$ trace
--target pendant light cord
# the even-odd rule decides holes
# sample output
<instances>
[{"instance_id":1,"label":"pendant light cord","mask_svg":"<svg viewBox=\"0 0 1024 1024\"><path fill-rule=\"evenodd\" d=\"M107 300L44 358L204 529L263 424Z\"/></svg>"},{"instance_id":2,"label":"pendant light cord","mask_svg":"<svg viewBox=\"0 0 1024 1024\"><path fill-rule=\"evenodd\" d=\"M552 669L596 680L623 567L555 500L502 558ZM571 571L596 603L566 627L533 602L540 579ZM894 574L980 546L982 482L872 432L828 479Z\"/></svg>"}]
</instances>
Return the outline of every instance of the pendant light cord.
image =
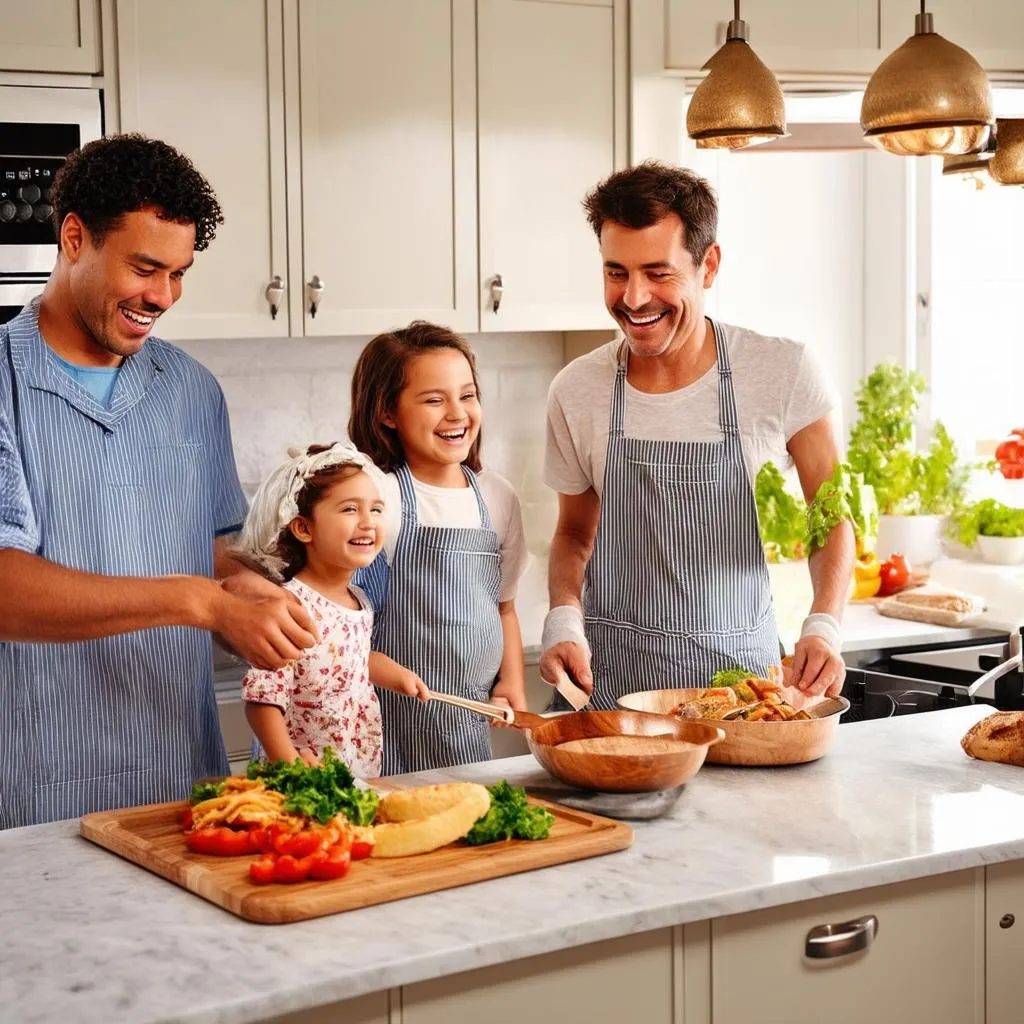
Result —
<instances>
[{"instance_id":1,"label":"pendant light cord","mask_svg":"<svg viewBox=\"0 0 1024 1024\"><path fill-rule=\"evenodd\" d=\"M737 21L741 20L740 17L740 0L734 0L734 20ZM926 0L922 0L922 7L925 1Z\"/></svg>"}]
</instances>

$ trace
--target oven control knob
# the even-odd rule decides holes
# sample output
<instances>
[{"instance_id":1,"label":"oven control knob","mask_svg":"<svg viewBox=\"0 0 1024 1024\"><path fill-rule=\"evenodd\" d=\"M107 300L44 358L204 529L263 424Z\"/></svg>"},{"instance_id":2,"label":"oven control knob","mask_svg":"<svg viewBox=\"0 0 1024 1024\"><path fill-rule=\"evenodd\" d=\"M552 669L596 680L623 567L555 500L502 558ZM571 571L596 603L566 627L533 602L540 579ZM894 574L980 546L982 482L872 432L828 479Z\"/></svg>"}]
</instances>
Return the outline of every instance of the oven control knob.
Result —
<instances>
[{"instance_id":1,"label":"oven control knob","mask_svg":"<svg viewBox=\"0 0 1024 1024\"><path fill-rule=\"evenodd\" d=\"M29 221L32 217L33 211L31 206L26 202L20 201L16 203L16 219L20 222Z\"/></svg>"},{"instance_id":2,"label":"oven control knob","mask_svg":"<svg viewBox=\"0 0 1024 1024\"><path fill-rule=\"evenodd\" d=\"M15 217L17 212L17 208L11 200L4 200L0 202L0 222L11 222Z\"/></svg>"},{"instance_id":3,"label":"oven control knob","mask_svg":"<svg viewBox=\"0 0 1024 1024\"><path fill-rule=\"evenodd\" d=\"M41 192L38 186L34 184L29 184L19 188L17 194L18 198L29 204L33 204L39 200Z\"/></svg>"},{"instance_id":4,"label":"oven control knob","mask_svg":"<svg viewBox=\"0 0 1024 1024\"><path fill-rule=\"evenodd\" d=\"M53 213L53 206L47 203L41 203L34 208L34 217L36 221L43 223L50 219Z\"/></svg>"}]
</instances>

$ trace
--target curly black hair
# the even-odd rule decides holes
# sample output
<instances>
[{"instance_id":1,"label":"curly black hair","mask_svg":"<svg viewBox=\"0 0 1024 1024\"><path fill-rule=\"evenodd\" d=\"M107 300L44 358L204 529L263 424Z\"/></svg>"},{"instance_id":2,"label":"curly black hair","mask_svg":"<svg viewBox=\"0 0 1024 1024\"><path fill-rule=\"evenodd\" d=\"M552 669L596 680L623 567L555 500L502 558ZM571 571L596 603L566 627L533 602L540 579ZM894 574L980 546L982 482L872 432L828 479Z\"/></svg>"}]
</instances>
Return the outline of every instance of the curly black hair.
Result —
<instances>
[{"instance_id":1,"label":"curly black hair","mask_svg":"<svg viewBox=\"0 0 1024 1024\"><path fill-rule=\"evenodd\" d=\"M73 152L54 178L51 194L58 245L61 225L68 214L74 212L80 217L98 245L125 215L148 206L158 207L173 223L194 223L196 232L194 248L198 252L207 248L224 216L212 187L188 158L166 143L134 132L96 140Z\"/></svg>"}]
</instances>

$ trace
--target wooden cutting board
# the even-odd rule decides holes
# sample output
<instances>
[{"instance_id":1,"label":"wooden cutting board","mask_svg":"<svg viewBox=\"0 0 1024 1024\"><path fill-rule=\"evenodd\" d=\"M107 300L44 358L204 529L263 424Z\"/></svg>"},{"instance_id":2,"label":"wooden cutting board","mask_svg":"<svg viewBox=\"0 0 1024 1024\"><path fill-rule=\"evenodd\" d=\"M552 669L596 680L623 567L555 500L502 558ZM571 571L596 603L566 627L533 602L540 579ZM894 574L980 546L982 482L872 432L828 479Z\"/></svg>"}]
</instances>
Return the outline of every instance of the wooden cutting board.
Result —
<instances>
[{"instance_id":1,"label":"wooden cutting board","mask_svg":"<svg viewBox=\"0 0 1024 1024\"><path fill-rule=\"evenodd\" d=\"M635 834L627 824L533 798L530 803L545 807L556 817L549 838L538 841L510 841L473 848L457 844L414 857L357 861L344 879L283 885L256 886L248 881L249 856L228 858L197 855L187 850L179 819L186 805L180 802L95 813L80 819L81 835L247 920L269 924L304 920L613 852L630 847Z\"/></svg>"}]
</instances>

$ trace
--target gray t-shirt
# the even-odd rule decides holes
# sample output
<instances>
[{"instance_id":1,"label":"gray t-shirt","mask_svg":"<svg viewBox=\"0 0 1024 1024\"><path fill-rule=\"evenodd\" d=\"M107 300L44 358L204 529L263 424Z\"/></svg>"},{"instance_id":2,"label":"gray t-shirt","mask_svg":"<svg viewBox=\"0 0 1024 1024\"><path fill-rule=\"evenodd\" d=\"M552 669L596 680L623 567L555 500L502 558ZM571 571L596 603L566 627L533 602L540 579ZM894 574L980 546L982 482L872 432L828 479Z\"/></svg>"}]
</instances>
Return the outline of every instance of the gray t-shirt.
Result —
<instances>
[{"instance_id":1,"label":"gray t-shirt","mask_svg":"<svg viewBox=\"0 0 1024 1024\"><path fill-rule=\"evenodd\" d=\"M765 462L772 461L784 471L792 464L786 446L790 437L824 416L841 417L839 395L806 345L789 339L763 336L747 329L722 324L729 353L743 453L751 481ZM612 392L619 339L575 359L556 376L549 390L544 483L562 494L579 494L593 487L600 497L603 488ZM626 383L625 435L646 440L678 441L720 440L717 364L694 383L674 392L654 394L639 391Z\"/></svg>"}]
</instances>

